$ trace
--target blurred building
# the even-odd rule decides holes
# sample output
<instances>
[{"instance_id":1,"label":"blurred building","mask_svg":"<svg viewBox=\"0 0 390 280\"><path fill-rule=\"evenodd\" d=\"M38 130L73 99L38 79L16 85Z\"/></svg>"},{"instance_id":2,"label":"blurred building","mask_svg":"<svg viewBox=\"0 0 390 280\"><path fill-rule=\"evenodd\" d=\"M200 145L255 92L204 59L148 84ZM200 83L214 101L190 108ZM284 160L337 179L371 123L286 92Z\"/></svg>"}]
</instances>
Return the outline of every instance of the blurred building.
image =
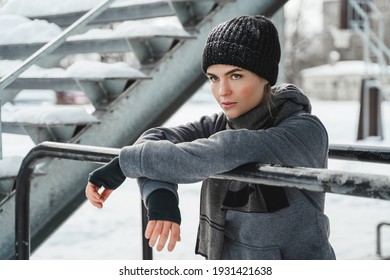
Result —
<instances>
[{"instance_id":1,"label":"blurred building","mask_svg":"<svg viewBox=\"0 0 390 280\"><path fill-rule=\"evenodd\" d=\"M320 40L321 42L321 52L328 57L328 64L308 68L301 71L302 87L309 96L321 99L344 100L348 100L352 99L357 100L360 98L360 88L362 79L381 76L381 81L383 84L383 94L387 99L390 95L390 71L389 60L385 61L387 65L387 70L388 75L381 74L384 67L383 61L380 63L379 59L370 56L369 59L371 63L367 63L367 55L365 55L365 47L362 35L351 29L342 25L347 18L343 17L342 0L324 0L323 5L323 15L324 30ZM390 44L390 1L386 0L375 0L374 3L381 14L381 19L373 18L370 21L370 27L374 32L378 32L380 19L383 29L382 31L384 44L389 48ZM377 16L373 14L369 16Z\"/></svg>"}]
</instances>

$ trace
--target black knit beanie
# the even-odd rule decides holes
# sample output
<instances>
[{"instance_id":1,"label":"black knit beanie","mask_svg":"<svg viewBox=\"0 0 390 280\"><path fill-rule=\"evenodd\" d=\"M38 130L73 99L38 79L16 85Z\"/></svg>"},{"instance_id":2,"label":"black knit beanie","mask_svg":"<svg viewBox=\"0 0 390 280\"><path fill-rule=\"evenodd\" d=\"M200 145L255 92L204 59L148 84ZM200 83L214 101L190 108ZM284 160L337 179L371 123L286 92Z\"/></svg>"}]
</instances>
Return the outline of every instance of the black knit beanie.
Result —
<instances>
[{"instance_id":1,"label":"black knit beanie","mask_svg":"<svg viewBox=\"0 0 390 280\"><path fill-rule=\"evenodd\" d=\"M209 34L202 55L202 69L205 74L208 67L214 64L224 64L237 66L255 73L269 82L271 86L276 83L278 74L278 66L281 54L280 45L277 31L274 25L269 19L264 16L240 16L222 23L213 28Z\"/></svg>"}]
</instances>

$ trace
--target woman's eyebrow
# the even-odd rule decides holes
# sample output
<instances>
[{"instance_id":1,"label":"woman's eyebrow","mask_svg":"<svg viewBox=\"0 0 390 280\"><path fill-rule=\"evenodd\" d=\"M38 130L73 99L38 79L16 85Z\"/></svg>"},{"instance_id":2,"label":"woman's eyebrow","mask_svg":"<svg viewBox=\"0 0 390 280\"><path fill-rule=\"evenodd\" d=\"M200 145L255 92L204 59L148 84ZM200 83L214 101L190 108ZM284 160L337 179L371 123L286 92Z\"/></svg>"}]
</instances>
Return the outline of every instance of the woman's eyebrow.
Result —
<instances>
[{"instance_id":1,"label":"woman's eyebrow","mask_svg":"<svg viewBox=\"0 0 390 280\"><path fill-rule=\"evenodd\" d=\"M224 73L224 76L227 76L231 74L236 72L243 71L243 69L239 68L234 68L228 71L229 72ZM216 76L218 75L209 72L205 73L210 76Z\"/></svg>"}]
</instances>

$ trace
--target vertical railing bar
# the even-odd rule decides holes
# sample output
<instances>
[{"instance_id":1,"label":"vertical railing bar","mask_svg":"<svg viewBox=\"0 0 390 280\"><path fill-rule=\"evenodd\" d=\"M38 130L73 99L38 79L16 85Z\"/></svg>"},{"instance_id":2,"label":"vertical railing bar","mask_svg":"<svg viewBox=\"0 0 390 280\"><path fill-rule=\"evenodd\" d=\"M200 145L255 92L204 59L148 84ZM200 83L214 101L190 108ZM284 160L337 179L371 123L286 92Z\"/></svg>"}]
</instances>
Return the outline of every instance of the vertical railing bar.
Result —
<instances>
[{"instance_id":1,"label":"vertical railing bar","mask_svg":"<svg viewBox=\"0 0 390 280\"><path fill-rule=\"evenodd\" d=\"M18 76L31 66L36 63L45 55L49 54L62 44L68 37L84 26L93 19L105 11L110 4L116 0L106 0L92 9L76 21L57 36L49 42L43 46L37 51L25 60L20 66L10 73L6 75L0 79L0 92L17 79Z\"/></svg>"},{"instance_id":2,"label":"vertical railing bar","mask_svg":"<svg viewBox=\"0 0 390 280\"><path fill-rule=\"evenodd\" d=\"M1 105L2 103L0 98L0 160L4 159L3 158L3 149L2 134L2 126L1 111L1 107L2 107Z\"/></svg>"},{"instance_id":3,"label":"vertical railing bar","mask_svg":"<svg viewBox=\"0 0 390 280\"><path fill-rule=\"evenodd\" d=\"M376 252L377 256L378 256L383 259L384 258L386 258L382 255L381 244L381 228L384 226L390 226L390 223L388 223L382 222L377 225L376 232Z\"/></svg>"},{"instance_id":4,"label":"vertical railing bar","mask_svg":"<svg viewBox=\"0 0 390 280\"><path fill-rule=\"evenodd\" d=\"M142 251L143 260L153 260L153 253L152 249L149 245L148 239L146 239L144 235L146 230L147 224L148 223L147 210L144 205L143 201L141 199L141 208L142 228L142 233L141 231L142 239L142 243L143 253Z\"/></svg>"}]
</instances>

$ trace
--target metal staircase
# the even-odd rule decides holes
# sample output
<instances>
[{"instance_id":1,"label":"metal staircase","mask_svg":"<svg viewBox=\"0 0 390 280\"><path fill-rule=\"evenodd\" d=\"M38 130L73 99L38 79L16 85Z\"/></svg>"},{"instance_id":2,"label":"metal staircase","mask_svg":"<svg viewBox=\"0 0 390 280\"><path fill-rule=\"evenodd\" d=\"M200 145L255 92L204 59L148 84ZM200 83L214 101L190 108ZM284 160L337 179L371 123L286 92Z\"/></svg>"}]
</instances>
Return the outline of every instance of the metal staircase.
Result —
<instances>
[{"instance_id":1,"label":"metal staircase","mask_svg":"<svg viewBox=\"0 0 390 280\"><path fill-rule=\"evenodd\" d=\"M383 139L383 134L381 114L381 104L382 100L385 96L390 94L390 88L384 88L390 83L390 50L384 42L384 19L381 12L372 0L347 0L347 17L348 28L350 28L362 38L363 44L363 57L365 64L365 75L362 81L361 90L361 104L357 140L364 139L368 137L373 136Z\"/></svg>"},{"instance_id":2,"label":"metal staircase","mask_svg":"<svg viewBox=\"0 0 390 280\"><path fill-rule=\"evenodd\" d=\"M33 118L40 112L23 112L23 117L2 120L0 131L27 134L37 143L47 140L97 146L118 148L133 143L146 128L163 124L205 81L200 65L201 50L209 31L220 22L242 14L260 14L271 15L284 5L285 1L265 0L261 1L243 0L238 1L226 0L201 0L147 1L141 3L117 6L113 4L83 27L83 32L93 28L107 28L108 24L112 25L127 21L131 24L139 24L140 20L164 17L175 17L181 24L182 30L174 33L156 31L150 23L150 32L135 35L133 33L120 36L95 39L80 36L67 38L41 60L42 64L54 66L62 58L70 54L95 52L102 53L120 53L131 52L138 58L140 65L134 75L112 76L108 75L103 78L75 76L42 77L24 74L15 77L14 81L0 90L0 99L4 103L12 100L21 89L81 90L86 93L94 108L93 114L83 116L84 112L75 112L81 119L58 118L58 122L35 122ZM97 166L96 164L60 159L46 159L41 162L38 170L31 180L30 216L31 236L32 252L84 202L84 189L89 172ZM15 191L12 184L14 177L5 175L0 181L0 259L15 259ZM11 46L0 46L0 59L29 59L45 44L19 44ZM64 28L73 25L85 11L77 13L57 15L44 15L37 17L55 23ZM57 116L69 116L61 106L51 113ZM20 164L20 159L15 159L16 165Z\"/></svg>"},{"instance_id":3,"label":"metal staircase","mask_svg":"<svg viewBox=\"0 0 390 280\"><path fill-rule=\"evenodd\" d=\"M384 19L382 14L376 5L374 1L368 0L349 0L348 21L351 29L361 36L364 44L364 60L366 63L366 74L371 77L374 76L380 81L385 78L390 76L390 49L384 42ZM374 63L379 64L379 69L372 68Z\"/></svg>"}]
</instances>

